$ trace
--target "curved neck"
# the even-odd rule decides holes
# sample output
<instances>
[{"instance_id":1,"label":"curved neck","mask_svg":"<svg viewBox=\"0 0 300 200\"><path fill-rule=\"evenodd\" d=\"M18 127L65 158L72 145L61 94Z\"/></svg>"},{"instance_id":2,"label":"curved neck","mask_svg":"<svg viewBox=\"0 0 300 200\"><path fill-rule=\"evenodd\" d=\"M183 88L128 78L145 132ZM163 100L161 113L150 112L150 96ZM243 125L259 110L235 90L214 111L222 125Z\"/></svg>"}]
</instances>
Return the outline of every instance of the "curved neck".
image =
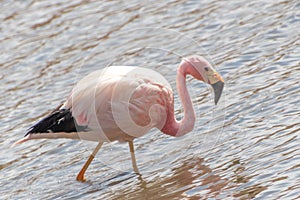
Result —
<instances>
[{"instance_id":1,"label":"curved neck","mask_svg":"<svg viewBox=\"0 0 300 200\"><path fill-rule=\"evenodd\" d=\"M189 132L193 130L195 122L196 117L192 102L189 95L186 84L186 75L188 74L187 69L186 63L182 63L179 67L177 72L176 83L179 96L183 105L184 111L184 118L179 121L176 120L174 113L174 105L168 110L167 111L167 117L165 125L161 131L165 133L166 134L177 137L184 135Z\"/></svg>"}]
</instances>

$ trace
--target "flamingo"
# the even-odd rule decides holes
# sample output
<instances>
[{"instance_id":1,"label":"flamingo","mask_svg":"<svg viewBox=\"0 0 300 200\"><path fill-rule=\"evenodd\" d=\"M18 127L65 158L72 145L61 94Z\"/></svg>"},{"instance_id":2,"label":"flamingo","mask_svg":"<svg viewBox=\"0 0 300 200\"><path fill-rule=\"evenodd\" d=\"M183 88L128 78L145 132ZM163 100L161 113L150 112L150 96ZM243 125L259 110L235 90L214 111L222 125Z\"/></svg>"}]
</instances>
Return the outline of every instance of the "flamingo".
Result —
<instances>
[{"instance_id":1,"label":"flamingo","mask_svg":"<svg viewBox=\"0 0 300 200\"><path fill-rule=\"evenodd\" d=\"M177 71L176 82L178 93L184 109L184 117L178 122L174 115L174 99L173 92L169 83L162 75L157 72L150 69L130 66L111 66L91 73L78 82L65 102L52 111L49 115L45 117L29 128L24 138L14 144L18 144L35 139L52 139L63 138L89 140L98 142L96 147L78 174L76 179L79 181L85 181L84 174L104 142L118 141L121 142L128 142L131 156L132 164L134 172L139 174L135 158L133 140L147 133L150 129L155 128L159 129L163 133L171 136L178 137L184 135L193 130L196 118L195 112L186 85L186 76L190 75L196 79L212 86L214 93L214 101L216 105L219 100L224 86L224 81L220 75L205 58L197 55L193 55L182 59Z\"/></svg>"}]
</instances>

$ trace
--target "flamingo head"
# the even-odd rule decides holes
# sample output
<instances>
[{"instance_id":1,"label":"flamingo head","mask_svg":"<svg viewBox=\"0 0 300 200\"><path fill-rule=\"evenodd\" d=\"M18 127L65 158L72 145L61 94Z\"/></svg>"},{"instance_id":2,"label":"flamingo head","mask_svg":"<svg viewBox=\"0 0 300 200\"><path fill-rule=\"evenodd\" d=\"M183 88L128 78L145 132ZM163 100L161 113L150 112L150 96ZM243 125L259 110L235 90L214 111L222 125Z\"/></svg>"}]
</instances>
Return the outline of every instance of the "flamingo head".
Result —
<instances>
[{"instance_id":1,"label":"flamingo head","mask_svg":"<svg viewBox=\"0 0 300 200\"><path fill-rule=\"evenodd\" d=\"M223 89L224 85L224 81L222 77L220 75L211 65L206 59L202 57L197 55L195 55L184 58L182 62L182 66L184 66L185 72L185 74L189 74L193 76L193 77L210 85L211 85L214 91L214 101L216 105L221 96Z\"/></svg>"}]
</instances>

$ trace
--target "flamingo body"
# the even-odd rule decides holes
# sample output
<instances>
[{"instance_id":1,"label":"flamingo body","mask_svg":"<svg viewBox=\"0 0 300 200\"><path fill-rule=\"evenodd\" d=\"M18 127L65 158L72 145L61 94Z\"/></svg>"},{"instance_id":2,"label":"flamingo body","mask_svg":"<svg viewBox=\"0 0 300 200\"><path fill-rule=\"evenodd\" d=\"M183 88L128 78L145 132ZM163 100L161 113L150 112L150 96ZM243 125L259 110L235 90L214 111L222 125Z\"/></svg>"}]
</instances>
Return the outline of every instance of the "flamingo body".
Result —
<instances>
[{"instance_id":1,"label":"flamingo body","mask_svg":"<svg viewBox=\"0 0 300 200\"><path fill-rule=\"evenodd\" d=\"M145 134L152 128L156 128L161 129L164 124L166 116L166 107L169 105L173 106L173 93L171 87L166 79L160 74L152 70L144 68L127 66L111 66L102 70L95 71L84 78L74 87L71 94L67 100L60 109L70 109L74 118L79 126L87 126L95 135L87 140L103 141L107 142L116 140L121 141L126 141Z\"/></svg>"}]
</instances>

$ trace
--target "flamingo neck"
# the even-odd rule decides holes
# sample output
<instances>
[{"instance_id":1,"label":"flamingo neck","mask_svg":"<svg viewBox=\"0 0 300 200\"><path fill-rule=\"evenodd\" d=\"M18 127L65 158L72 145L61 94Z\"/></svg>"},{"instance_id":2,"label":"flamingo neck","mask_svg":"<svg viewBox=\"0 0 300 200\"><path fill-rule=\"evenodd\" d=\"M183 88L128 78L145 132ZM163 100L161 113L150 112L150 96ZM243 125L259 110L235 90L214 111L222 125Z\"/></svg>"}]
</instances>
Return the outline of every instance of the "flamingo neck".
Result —
<instances>
[{"instance_id":1,"label":"flamingo neck","mask_svg":"<svg viewBox=\"0 0 300 200\"><path fill-rule=\"evenodd\" d=\"M186 75L188 75L188 67L186 63L182 63L179 67L177 73L176 82L178 93L184 109L184 117L179 121L176 120L174 113L174 105L171 105L169 109L167 109L167 117L165 125L165 126L160 130L166 134L177 137L184 135L189 132L193 130L195 122L196 117L192 102L187 89L186 82Z\"/></svg>"}]
</instances>

